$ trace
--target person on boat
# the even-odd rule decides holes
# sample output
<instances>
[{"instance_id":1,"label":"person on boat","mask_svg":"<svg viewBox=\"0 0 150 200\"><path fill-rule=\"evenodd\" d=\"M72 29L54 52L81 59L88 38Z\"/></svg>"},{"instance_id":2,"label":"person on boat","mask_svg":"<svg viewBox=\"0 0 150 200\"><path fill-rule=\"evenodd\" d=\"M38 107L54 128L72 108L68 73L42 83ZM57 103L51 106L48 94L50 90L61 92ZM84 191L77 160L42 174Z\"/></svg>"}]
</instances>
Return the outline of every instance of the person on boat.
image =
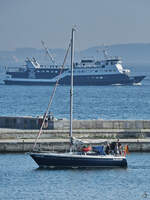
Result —
<instances>
[{"instance_id":1,"label":"person on boat","mask_svg":"<svg viewBox=\"0 0 150 200\"><path fill-rule=\"evenodd\" d=\"M120 141L119 143L119 139L118 138L116 145L117 143L118 149L118 151L121 156L122 153L122 147Z\"/></svg>"},{"instance_id":2,"label":"person on boat","mask_svg":"<svg viewBox=\"0 0 150 200\"><path fill-rule=\"evenodd\" d=\"M119 154L119 150L118 143L116 141L115 150L114 152L116 155Z\"/></svg>"},{"instance_id":3,"label":"person on boat","mask_svg":"<svg viewBox=\"0 0 150 200\"><path fill-rule=\"evenodd\" d=\"M105 151L105 152L108 156L110 153L110 144L107 144Z\"/></svg>"},{"instance_id":4,"label":"person on boat","mask_svg":"<svg viewBox=\"0 0 150 200\"><path fill-rule=\"evenodd\" d=\"M110 150L112 154L116 154L116 142L111 142L110 146Z\"/></svg>"}]
</instances>

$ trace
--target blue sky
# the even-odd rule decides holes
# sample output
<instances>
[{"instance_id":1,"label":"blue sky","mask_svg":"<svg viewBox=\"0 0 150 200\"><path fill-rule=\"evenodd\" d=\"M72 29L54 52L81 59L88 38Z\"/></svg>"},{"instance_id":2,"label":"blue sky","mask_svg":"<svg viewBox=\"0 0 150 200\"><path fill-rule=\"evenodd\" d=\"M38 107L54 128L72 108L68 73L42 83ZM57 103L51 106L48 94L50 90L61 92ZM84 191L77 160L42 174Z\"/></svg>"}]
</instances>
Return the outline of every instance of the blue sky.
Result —
<instances>
[{"instance_id":1,"label":"blue sky","mask_svg":"<svg viewBox=\"0 0 150 200\"><path fill-rule=\"evenodd\" d=\"M0 50L10 50L25 47L42 48L40 40L43 39L49 48L66 48L69 40L72 26L76 24L78 28L76 35L76 43L79 50L82 50L90 47L104 44L108 45L112 44L129 43L150 43L150 0L0 0Z\"/></svg>"}]
</instances>

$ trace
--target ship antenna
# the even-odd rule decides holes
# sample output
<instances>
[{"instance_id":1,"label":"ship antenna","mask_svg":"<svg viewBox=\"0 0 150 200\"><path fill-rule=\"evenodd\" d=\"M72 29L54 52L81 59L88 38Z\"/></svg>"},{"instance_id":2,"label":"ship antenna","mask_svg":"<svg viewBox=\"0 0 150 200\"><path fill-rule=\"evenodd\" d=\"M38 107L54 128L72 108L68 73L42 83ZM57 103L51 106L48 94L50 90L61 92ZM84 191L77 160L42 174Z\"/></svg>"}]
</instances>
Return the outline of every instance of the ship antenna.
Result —
<instances>
[{"instance_id":1,"label":"ship antenna","mask_svg":"<svg viewBox=\"0 0 150 200\"><path fill-rule=\"evenodd\" d=\"M107 52L105 44L103 44L103 51L102 49L104 56L105 57L103 58L108 59L108 52Z\"/></svg>"}]
</instances>

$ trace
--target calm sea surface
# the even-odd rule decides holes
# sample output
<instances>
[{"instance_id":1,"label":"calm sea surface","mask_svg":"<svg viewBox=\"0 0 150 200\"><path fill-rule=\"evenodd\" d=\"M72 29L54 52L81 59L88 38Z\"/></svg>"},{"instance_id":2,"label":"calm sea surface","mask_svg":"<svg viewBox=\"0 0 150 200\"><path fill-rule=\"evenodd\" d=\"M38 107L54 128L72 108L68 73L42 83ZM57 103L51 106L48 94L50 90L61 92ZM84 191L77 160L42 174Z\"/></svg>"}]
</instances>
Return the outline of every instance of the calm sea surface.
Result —
<instances>
[{"instance_id":1,"label":"calm sea surface","mask_svg":"<svg viewBox=\"0 0 150 200\"><path fill-rule=\"evenodd\" d=\"M45 200L50 199L59 200L63 199L64 200L105 200L103 199L112 200L140 200L144 199L144 193L147 192L147 199L150 199L150 153L133 153L128 156L128 161L129 165L127 169L87 169L47 170L40 170L34 162L28 155L20 154L0 154L0 199L5 200L22 200L20 199L27 200L31 199L34 200Z\"/></svg>"},{"instance_id":2,"label":"calm sea surface","mask_svg":"<svg viewBox=\"0 0 150 200\"><path fill-rule=\"evenodd\" d=\"M146 78L142 81L142 85L128 86L78 86L74 87L74 119L96 119L100 118L105 119L150 119L150 65L145 65L143 66L133 66L131 69L133 74L142 75L146 75ZM47 107L49 100L51 93L52 95L53 86L14 86L0 85L0 116L28 116L32 116L43 115ZM59 86L56 91L56 95L55 96L52 104L51 111L56 118L69 118L69 86Z\"/></svg>"},{"instance_id":3,"label":"calm sea surface","mask_svg":"<svg viewBox=\"0 0 150 200\"><path fill-rule=\"evenodd\" d=\"M128 156L128 161L129 165L128 169L123 169L79 170L39 170L33 160L28 155L22 154L0 154L0 199L4 200L27 199L43 200L50 199L59 200L63 199L68 200L96 200L100 199L115 200L139 200L144 199L144 192L147 192L147 199L150 199L150 153L141 153L137 154L133 153ZM79 119L96 119L100 118L105 119L150 119L150 65L145 65L143 66L134 66L131 68L133 74L147 75L147 77L142 81L142 85L128 86L107 86L95 87L91 86L81 87L74 87L74 118ZM41 86L12 86L0 85L0 116L20 116L28 115L32 116L43 115L47 107L50 95L51 95L53 87ZM69 87L59 86L56 93L51 109L51 110L56 118L69 118Z\"/></svg>"}]
</instances>

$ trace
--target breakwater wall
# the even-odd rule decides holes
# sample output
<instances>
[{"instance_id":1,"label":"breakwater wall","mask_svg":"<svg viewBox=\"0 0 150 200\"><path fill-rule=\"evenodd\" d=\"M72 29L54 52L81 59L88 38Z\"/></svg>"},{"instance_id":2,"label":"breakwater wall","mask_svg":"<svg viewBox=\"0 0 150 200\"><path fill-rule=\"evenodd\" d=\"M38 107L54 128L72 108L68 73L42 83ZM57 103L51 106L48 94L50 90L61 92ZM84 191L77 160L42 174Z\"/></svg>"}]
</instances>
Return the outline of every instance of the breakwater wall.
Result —
<instances>
[{"instance_id":1,"label":"breakwater wall","mask_svg":"<svg viewBox=\"0 0 150 200\"><path fill-rule=\"evenodd\" d=\"M150 151L150 120L100 120L73 120L73 136L81 139L85 139L88 143L96 145L103 144L107 141L111 141L116 140L118 137L124 145L128 143L130 151L138 151L145 152ZM39 116L39 117L24 116L22 117L6 117L2 116L4 117L0 117L0 152L27 152L31 150L33 146L35 140L38 134L43 118ZM46 120L43 132L37 144L37 147L43 150L55 150L66 151L69 146L69 120L65 119L58 119L50 118Z\"/></svg>"},{"instance_id":2,"label":"breakwater wall","mask_svg":"<svg viewBox=\"0 0 150 200\"><path fill-rule=\"evenodd\" d=\"M76 129L104 129L102 128L113 129L150 129L150 120L105 120L100 119L96 120L73 120L73 128ZM0 116L0 128L4 128L23 129L39 129L40 126L42 122L42 116L33 117L31 116L14 117L4 116ZM61 130L70 128L69 127L69 120L65 119L59 119L51 118L46 120L45 127L47 129L52 129L57 130L61 129Z\"/></svg>"},{"instance_id":3,"label":"breakwater wall","mask_svg":"<svg viewBox=\"0 0 150 200\"><path fill-rule=\"evenodd\" d=\"M101 120L73 120L73 128L74 134L78 137L89 137L100 138L104 137L135 138L141 138L150 137L150 120L103 120L99 119ZM36 117L27 116L23 117L0 117L0 128L8 129L25 130L22 132L26 133L26 130L31 130L32 134L30 134L29 138L32 138L34 132L38 131L41 126L43 118L39 116L40 117ZM53 136L59 135L57 136L62 137L67 137L69 128L69 120L65 119L59 119L49 118L51 119L47 119L44 126L44 130L48 132L52 133L51 130L53 131ZM12 136L17 131L12 131ZM2 137L0 134L0 138Z\"/></svg>"}]
</instances>

